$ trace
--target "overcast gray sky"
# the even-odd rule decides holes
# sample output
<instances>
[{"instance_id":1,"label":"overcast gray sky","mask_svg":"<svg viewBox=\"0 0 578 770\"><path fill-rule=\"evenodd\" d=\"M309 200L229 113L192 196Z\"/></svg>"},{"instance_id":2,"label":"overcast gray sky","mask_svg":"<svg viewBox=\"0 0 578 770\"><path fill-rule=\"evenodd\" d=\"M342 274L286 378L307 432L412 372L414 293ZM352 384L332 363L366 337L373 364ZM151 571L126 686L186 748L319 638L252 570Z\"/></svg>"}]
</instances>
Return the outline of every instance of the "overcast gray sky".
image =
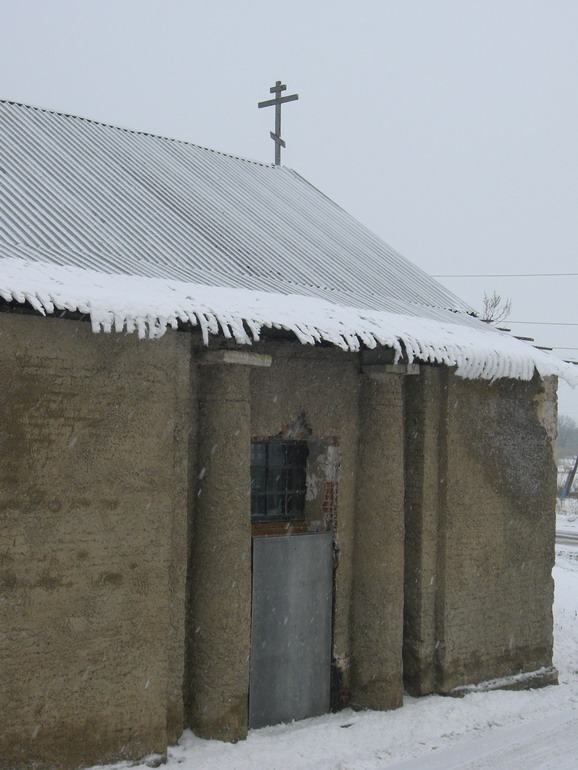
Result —
<instances>
[{"instance_id":1,"label":"overcast gray sky","mask_svg":"<svg viewBox=\"0 0 578 770\"><path fill-rule=\"evenodd\" d=\"M246 157L272 161L273 111L256 109L276 79L282 79L301 99L284 107L283 134L287 144L282 163L291 166L430 274L578 273L578 1L567 0L211 0L0 0L4 32L0 55L0 97L54 109L177 138ZM511 321L534 321L533 325L512 324L511 328L544 344L577 349L556 350L561 356L578 359L578 276L529 278L443 278L442 282L480 310L484 293L495 290L512 299ZM578 419L578 393L561 386L560 411ZM540 325L536 322L562 322L576 326Z\"/></svg>"}]
</instances>

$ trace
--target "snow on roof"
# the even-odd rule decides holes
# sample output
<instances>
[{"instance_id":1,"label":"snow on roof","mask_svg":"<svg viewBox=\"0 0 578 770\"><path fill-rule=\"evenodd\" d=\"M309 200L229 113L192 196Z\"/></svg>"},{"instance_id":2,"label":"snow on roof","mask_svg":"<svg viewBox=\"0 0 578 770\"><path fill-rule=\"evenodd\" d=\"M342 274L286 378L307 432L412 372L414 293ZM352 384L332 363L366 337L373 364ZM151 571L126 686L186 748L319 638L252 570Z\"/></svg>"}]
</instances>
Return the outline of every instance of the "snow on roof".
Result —
<instances>
[{"instance_id":1,"label":"snow on roof","mask_svg":"<svg viewBox=\"0 0 578 770\"><path fill-rule=\"evenodd\" d=\"M493 379L499 377L531 378L536 368L541 375L557 374L571 383L578 382L575 368L472 319L466 304L386 244L291 169L243 160L194 145L19 104L0 101L0 295L9 302L28 302L41 313L67 310L90 314L94 331L124 330L155 339L180 321L200 326L206 343L210 334L223 334L245 345L258 338L261 328L275 326L292 331L304 343L327 341L347 350L384 345L393 347L398 356L456 366L460 376Z\"/></svg>"},{"instance_id":2,"label":"snow on roof","mask_svg":"<svg viewBox=\"0 0 578 770\"><path fill-rule=\"evenodd\" d=\"M530 380L536 369L541 376L558 375L573 385L578 384L578 370L556 358L472 318L474 325L464 326L459 315L448 312L446 322L376 310L366 310L333 304L323 299L234 288L219 287L147 277L114 275L73 267L31 262L20 259L0 258L0 296L8 302L28 303L42 314L65 310L89 314L94 332L137 332L139 337L159 338L168 327L177 328L179 321L200 327L205 343L209 344L209 336L220 334L241 344L250 344L258 339L263 328L275 327L291 331L304 345L327 341L345 350L358 351L362 344L369 348L383 345L395 349L397 361L405 351L409 362L416 360L455 366L457 375L467 378L494 379L504 377Z\"/></svg>"}]
</instances>

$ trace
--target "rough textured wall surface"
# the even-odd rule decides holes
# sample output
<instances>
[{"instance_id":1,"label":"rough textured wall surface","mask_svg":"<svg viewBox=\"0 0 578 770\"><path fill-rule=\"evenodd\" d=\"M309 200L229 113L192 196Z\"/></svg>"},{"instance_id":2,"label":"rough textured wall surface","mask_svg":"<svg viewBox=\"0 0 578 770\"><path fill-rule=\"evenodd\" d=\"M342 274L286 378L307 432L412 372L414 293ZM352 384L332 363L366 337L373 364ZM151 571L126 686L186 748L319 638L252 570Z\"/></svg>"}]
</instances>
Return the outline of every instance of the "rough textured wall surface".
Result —
<instances>
[{"instance_id":1,"label":"rough textured wall surface","mask_svg":"<svg viewBox=\"0 0 578 770\"><path fill-rule=\"evenodd\" d=\"M414 694L449 692L462 686L551 667L553 584L551 574L554 558L556 477L551 432L555 423L555 382L551 380L526 382L505 379L492 383L459 379L445 368L423 367L419 377L406 382L406 532L404 674L407 688ZM532 687L555 681L555 672L546 672L532 680Z\"/></svg>"},{"instance_id":2,"label":"rough textured wall surface","mask_svg":"<svg viewBox=\"0 0 578 770\"><path fill-rule=\"evenodd\" d=\"M387 375L375 378L364 373L361 387L355 521L355 540L352 606L352 654L351 695L352 703L363 708L388 709L403 705L402 663L404 548L404 454L403 431L403 377L396 375Z\"/></svg>"},{"instance_id":3,"label":"rough textured wall surface","mask_svg":"<svg viewBox=\"0 0 578 770\"><path fill-rule=\"evenodd\" d=\"M187 689L189 719L192 727L200 737L234 741L247 735L251 601L250 449L250 367L223 364L199 366L199 417L196 497L191 566L189 678Z\"/></svg>"},{"instance_id":4,"label":"rough textured wall surface","mask_svg":"<svg viewBox=\"0 0 578 770\"><path fill-rule=\"evenodd\" d=\"M436 657L437 627L436 599L443 589L437 575L440 569L439 531L440 485L446 474L444 403L447 390L447 369L422 366L420 376L407 377L405 383L405 551L404 612L403 665L405 686L412 695L424 695L436 690Z\"/></svg>"},{"instance_id":5,"label":"rough textured wall surface","mask_svg":"<svg viewBox=\"0 0 578 770\"><path fill-rule=\"evenodd\" d=\"M331 348L309 348L292 342L261 342L252 350L273 356L270 368L226 364L196 365L196 337L172 332L154 343L122 335L93 335L87 323L0 313L0 360L4 382L0 394L0 714L0 768L66 768L163 751L183 727L183 666L188 665L185 692L191 723L200 734L233 740L246 735L251 608L249 449L251 438L306 434L311 454L308 522L335 527L333 655L344 692L362 707L389 708L401 704L402 603L405 593L403 664L407 686L413 693L450 692L456 687L551 665L555 475L552 451L555 382L469 382L439 367L422 367L418 377L360 375L359 357ZM188 546L190 542L188 596L185 600ZM185 606L189 647L185 654Z\"/></svg>"},{"instance_id":6,"label":"rough textured wall surface","mask_svg":"<svg viewBox=\"0 0 578 770\"><path fill-rule=\"evenodd\" d=\"M182 678L184 631L184 569L186 545L187 434L189 429L189 336L170 333L157 343L139 342L134 335L92 335L89 324L4 313L0 317L2 388L0 392L0 467L2 494L0 501L0 707L0 766L7 768L31 767L64 768L165 751L168 731L174 736L182 727Z\"/></svg>"},{"instance_id":7,"label":"rough textured wall surface","mask_svg":"<svg viewBox=\"0 0 578 770\"><path fill-rule=\"evenodd\" d=\"M447 381L446 414L446 473L440 516L443 545L443 596L439 604L440 624L437 690L444 692L463 685L551 666L553 581L550 573L554 564L556 471L550 433L545 429L543 403L546 392L552 397L552 382L503 380L492 383L461 380L450 373Z\"/></svg>"},{"instance_id":8,"label":"rough textured wall surface","mask_svg":"<svg viewBox=\"0 0 578 770\"><path fill-rule=\"evenodd\" d=\"M273 355L273 365L267 369L255 369L251 374L251 433L253 437L275 437L297 425L309 431L310 446L321 454L334 444L338 445L339 466L337 470L338 496L331 514L335 527L335 556L336 560L333 632L333 656L341 675L344 690L349 686L350 664L350 609L351 593L357 440L359 374L357 357L332 348L311 348L295 343L264 343L254 348ZM320 494L320 510L324 501Z\"/></svg>"}]
</instances>

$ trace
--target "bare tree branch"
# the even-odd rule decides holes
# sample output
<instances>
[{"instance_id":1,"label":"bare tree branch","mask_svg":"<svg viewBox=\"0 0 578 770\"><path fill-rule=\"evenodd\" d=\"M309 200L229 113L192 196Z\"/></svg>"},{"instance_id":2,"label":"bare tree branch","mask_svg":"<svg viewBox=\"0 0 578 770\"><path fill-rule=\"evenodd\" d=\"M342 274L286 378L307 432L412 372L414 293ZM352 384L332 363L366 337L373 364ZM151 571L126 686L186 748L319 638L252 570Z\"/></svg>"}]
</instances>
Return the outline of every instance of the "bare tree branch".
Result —
<instances>
[{"instance_id":1,"label":"bare tree branch","mask_svg":"<svg viewBox=\"0 0 578 770\"><path fill-rule=\"evenodd\" d=\"M483 310L480 319L488 323L496 324L504 321L510 315L511 309L511 300L504 298L495 291L490 295L484 293Z\"/></svg>"}]
</instances>

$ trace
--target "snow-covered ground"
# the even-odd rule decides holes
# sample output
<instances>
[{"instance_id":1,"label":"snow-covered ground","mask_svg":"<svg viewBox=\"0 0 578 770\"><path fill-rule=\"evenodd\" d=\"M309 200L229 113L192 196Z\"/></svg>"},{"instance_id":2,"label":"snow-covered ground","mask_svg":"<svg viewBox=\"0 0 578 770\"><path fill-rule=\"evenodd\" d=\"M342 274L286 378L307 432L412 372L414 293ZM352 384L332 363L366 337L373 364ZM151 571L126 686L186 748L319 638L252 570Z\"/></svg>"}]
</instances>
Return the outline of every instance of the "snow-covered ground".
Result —
<instances>
[{"instance_id":1,"label":"snow-covered ground","mask_svg":"<svg viewBox=\"0 0 578 770\"><path fill-rule=\"evenodd\" d=\"M574 535L578 537L578 498L565 498L567 499L557 501L556 518L556 530L558 535Z\"/></svg>"},{"instance_id":2,"label":"snow-covered ground","mask_svg":"<svg viewBox=\"0 0 578 770\"><path fill-rule=\"evenodd\" d=\"M189 732L184 734L178 746L170 749L166 769L171 770L346 770L379 770L384 767L403 770L578 770L578 546L558 546L554 575L556 586L555 611L555 646L554 663L559 672L560 684L539 690L518 692L500 691L470 694L461 699L433 696L417 699L407 696L402 709L384 713L346 711L300 722L251 731L247 740L233 745L199 739ZM578 500L568 500L559 504L558 519L578 530ZM134 767L144 770L153 764L123 764L108 766L107 770Z\"/></svg>"}]
</instances>

